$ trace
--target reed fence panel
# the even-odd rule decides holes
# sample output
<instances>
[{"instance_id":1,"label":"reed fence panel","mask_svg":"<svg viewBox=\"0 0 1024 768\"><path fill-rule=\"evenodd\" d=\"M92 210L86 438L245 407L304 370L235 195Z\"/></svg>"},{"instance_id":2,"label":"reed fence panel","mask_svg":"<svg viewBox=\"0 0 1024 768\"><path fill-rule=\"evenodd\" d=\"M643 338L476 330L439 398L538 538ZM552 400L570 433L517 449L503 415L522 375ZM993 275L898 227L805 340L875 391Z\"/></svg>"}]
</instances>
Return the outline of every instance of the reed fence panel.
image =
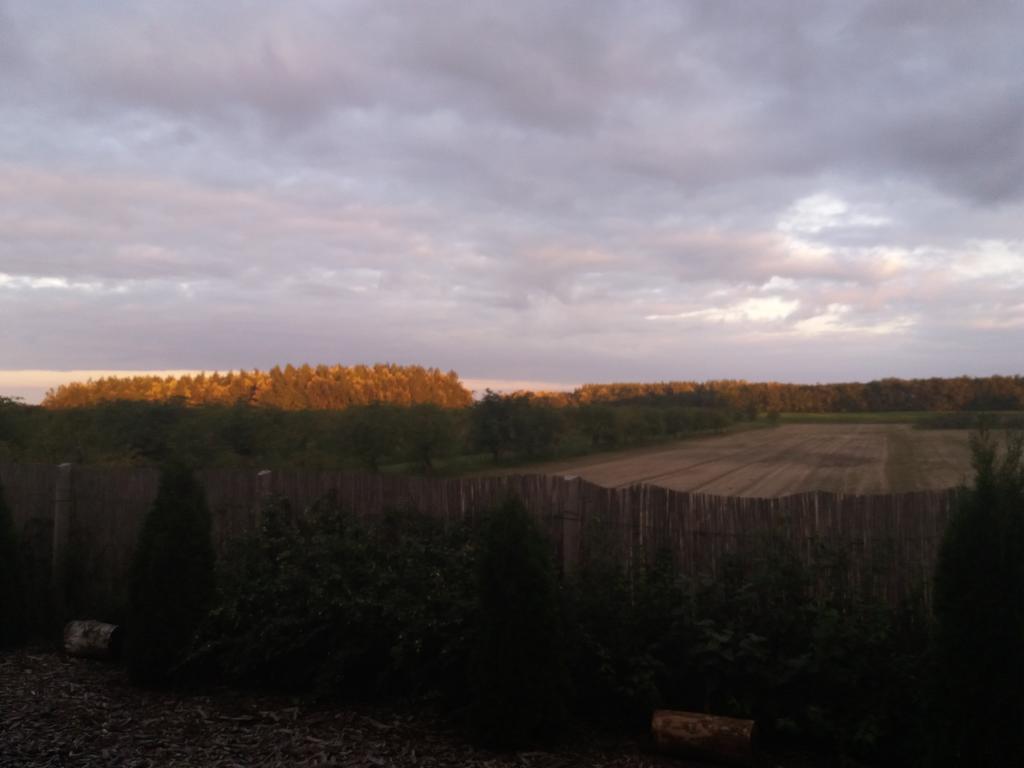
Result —
<instances>
[{"instance_id":1,"label":"reed fence panel","mask_svg":"<svg viewBox=\"0 0 1024 768\"><path fill-rule=\"evenodd\" d=\"M669 557L679 574L719 576L726 561L755 553L767 538L786 542L804 563L819 565L820 589L840 587L867 591L893 604L909 599L930 602L931 578L941 538L955 498L954 490L878 495L847 495L819 491L774 498L720 497L643 485L607 489L576 478L535 475L457 478L431 478L332 471L287 469L261 473L250 469L205 469L201 474L213 520L213 542L218 553L258 523L260 506L269 498L280 497L303 509L326 497L360 515L377 515L390 508L406 508L430 515L446 525L477 522L480 515L510 494L518 496L547 532L560 568L567 573L599 558L609 558L630 570L660 555ZM72 473L72 517L68 559L68 605L84 616L118 619L124 610L132 554L140 527L158 489L158 472L149 468L110 468L75 466ZM31 564L32 589L44 592L52 550L55 466L0 463L0 478ZM826 568L838 557L847 562L840 585Z\"/></svg>"}]
</instances>

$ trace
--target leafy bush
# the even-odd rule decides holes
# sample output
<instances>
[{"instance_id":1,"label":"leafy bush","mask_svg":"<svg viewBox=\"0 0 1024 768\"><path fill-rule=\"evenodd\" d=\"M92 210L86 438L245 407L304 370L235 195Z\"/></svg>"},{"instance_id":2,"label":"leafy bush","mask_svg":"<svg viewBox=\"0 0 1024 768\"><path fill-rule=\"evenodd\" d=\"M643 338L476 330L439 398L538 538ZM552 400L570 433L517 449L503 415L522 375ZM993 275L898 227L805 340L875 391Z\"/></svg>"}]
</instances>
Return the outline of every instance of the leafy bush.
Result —
<instances>
[{"instance_id":1,"label":"leafy bush","mask_svg":"<svg viewBox=\"0 0 1024 768\"><path fill-rule=\"evenodd\" d=\"M27 622L24 597L24 584L18 540L12 513L7 505L2 484L0 484L0 647L14 646L24 642L27 632Z\"/></svg>"},{"instance_id":2,"label":"leafy bush","mask_svg":"<svg viewBox=\"0 0 1024 768\"><path fill-rule=\"evenodd\" d=\"M436 521L414 513L391 511L379 518L357 519L326 498L308 510L296 511L278 500L263 508L260 530L238 543L221 564L217 600L191 664L208 667L232 681L289 690L362 697L385 693L451 692L456 698L464 685L463 659L466 653L473 600L474 546L462 527L447 533Z\"/></svg>"},{"instance_id":3,"label":"leafy bush","mask_svg":"<svg viewBox=\"0 0 1024 768\"><path fill-rule=\"evenodd\" d=\"M616 423L616 410L611 406L596 404L580 405L573 413L573 419L581 433L587 437L592 448L609 447L615 445L620 439Z\"/></svg>"},{"instance_id":4,"label":"leafy bush","mask_svg":"<svg viewBox=\"0 0 1024 768\"><path fill-rule=\"evenodd\" d=\"M489 452L496 463L512 445L512 422L511 415L512 399L505 397L487 388L485 395L471 407L470 440L473 449Z\"/></svg>"},{"instance_id":5,"label":"leafy bush","mask_svg":"<svg viewBox=\"0 0 1024 768\"><path fill-rule=\"evenodd\" d=\"M664 555L628 574L610 558L586 564L568 585L574 662L572 669L577 711L604 723L643 722L657 706L757 719L768 740L812 742L837 754L904 764L919 746L925 634L924 622L838 589L823 594L811 588L818 570L805 567L786 542L771 537L723 563L718 578L677 579L672 562ZM834 584L845 582L840 557L823 552L820 568L828 564Z\"/></svg>"},{"instance_id":6,"label":"leafy bush","mask_svg":"<svg viewBox=\"0 0 1024 768\"><path fill-rule=\"evenodd\" d=\"M557 586L551 564L549 543L520 501L510 498L489 516L483 532L480 555L478 620L471 673L472 724L477 737L484 743L501 748L520 747L556 736L566 717L568 675L564 659Z\"/></svg>"},{"instance_id":7,"label":"leafy bush","mask_svg":"<svg viewBox=\"0 0 1024 768\"><path fill-rule=\"evenodd\" d=\"M10 460L22 450L26 439L28 430L33 414L31 408L23 404L20 398L13 398L0 395L0 460Z\"/></svg>"},{"instance_id":8,"label":"leafy bush","mask_svg":"<svg viewBox=\"0 0 1024 768\"><path fill-rule=\"evenodd\" d=\"M595 557L570 578L567 585L572 684L575 712L604 724L627 722L639 727L648 724L652 709L670 703L666 683L677 660L677 647L672 636L673 613L683 601L683 594L670 560L659 558L639 569L633 578L615 561L608 557Z\"/></svg>"},{"instance_id":9,"label":"leafy bush","mask_svg":"<svg viewBox=\"0 0 1024 768\"><path fill-rule=\"evenodd\" d=\"M162 470L156 499L143 524L132 565L126 651L130 678L137 684L151 686L174 682L177 666L189 649L197 629L208 609L214 586L214 556L211 540L211 523L203 488L188 468L179 464L169 464Z\"/></svg>"},{"instance_id":10,"label":"leafy bush","mask_svg":"<svg viewBox=\"0 0 1024 768\"><path fill-rule=\"evenodd\" d=\"M399 406L378 403L371 405L351 408L344 412L344 433L348 450L358 457L363 465L371 471L377 472L385 459L393 457L400 438L399 428L402 422L402 412Z\"/></svg>"},{"instance_id":11,"label":"leafy bush","mask_svg":"<svg viewBox=\"0 0 1024 768\"><path fill-rule=\"evenodd\" d=\"M1001 457L991 433L981 432L972 436L973 459L976 475L973 487L962 491L942 544L935 580L935 613L937 621L935 640L935 765L995 766L1024 764L1024 436L1010 438Z\"/></svg>"},{"instance_id":12,"label":"leafy bush","mask_svg":"<svg viewBox=\"0 0 1024 768\"><path fill-rule=\"evenodd\" d=\"M690 689L702 690L707 708L759 720L768 739L800 738L843 755L874 759L896 757L915 745L909 724L918 721L922 710L911 694L920 688L925 640L924 623L911 613L906 616L846 588L845 553L829 551L819 552L816 566L803 565L789 543L769 536L744 557L727 563L719 579L696 584L688 617L681 612L680 622L694 640L687 669ZM815 588L819 574L832 589ZM895 687L894 681L903 681L908 688Z\"/></svg>"},{"instance_id":13,"label":"leafy bush","mask_svg":"<svg viewBox=\"0 0 1024 768\"><path fill-rule=\"evenodd\" d=\"M407 410L403 425L402 441L406 447L409 459L415 463L422 472L433 472L435 460L450 456L455 453L461 441L461 415L433 404L425 403L411 406Z\"/></svg>"},{"instance_id":14,"label":"leafy bush","mask_svg":"<svg viewBox=\"0 0 1024 768\"><path fill-rule=\"evenodd\" d=\"M553 450L558 443L564 427L562 415L558 408L534 400L527 396L512 397L512 405L510 417L511 446L521 456L533 458L547 454Z\"/></svg>"}]
</instances>

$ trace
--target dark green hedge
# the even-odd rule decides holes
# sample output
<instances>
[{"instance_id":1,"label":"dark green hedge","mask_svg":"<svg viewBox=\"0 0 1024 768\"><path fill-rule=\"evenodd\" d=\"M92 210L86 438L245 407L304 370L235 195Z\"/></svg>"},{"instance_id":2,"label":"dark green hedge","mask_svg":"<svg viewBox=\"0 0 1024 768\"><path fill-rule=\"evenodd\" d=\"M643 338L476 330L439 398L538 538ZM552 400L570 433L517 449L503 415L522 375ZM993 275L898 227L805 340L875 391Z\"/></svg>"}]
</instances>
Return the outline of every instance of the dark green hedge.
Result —
<instances>
[{"instance_id":1,"label":"dark green hedge","mask_svg":"<svg viewBox=\"0 0 1024 768\"><path fill-rule=\"evenodd\" d=\"M628 574L596 552L583 569L558 580L550 559L551 545L515 501L491 512L477 532L403 512L357 520L326 499L311 510L297 511L277 502L264 510L261 529L236 547L221 564L217 598L189 664L193 672L239 684L362 699L397 695L436 696L476 739L502 748L550 742L568 721L582 719L612 727L646 729L652 708L669 707L756 718L770 741L812 744L826 752L895 765L913 765L921 753L927 671L927 617L870 603L840 589L824 595L811 589L816 578L782 542L767 538L743 558L725 563L718 579L680 580L666 556ZM845 583L843 552L823 553L818 560L839 583Z\"/></svg>"}]
</instances>

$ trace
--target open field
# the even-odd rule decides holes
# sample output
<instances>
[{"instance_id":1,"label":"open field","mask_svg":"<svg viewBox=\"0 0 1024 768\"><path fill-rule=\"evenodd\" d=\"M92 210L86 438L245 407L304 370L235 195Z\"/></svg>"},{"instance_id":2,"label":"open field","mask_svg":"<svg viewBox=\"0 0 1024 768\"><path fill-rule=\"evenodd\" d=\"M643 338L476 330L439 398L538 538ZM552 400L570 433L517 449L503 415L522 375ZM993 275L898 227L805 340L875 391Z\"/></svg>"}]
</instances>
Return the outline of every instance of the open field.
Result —
<instances>
[{"instance_id":1,"label":"open field","mask_svg":"<svg viewBox=\"0 0 1024 768\"><path fill-rule=\"evenodd\" d=\"M643 482L678 490L721 495L769 497L814 490L861 494L952 488L971 474L967 430L916 430L905 424L800 424L697 439L655 448L546 463L517 470L579 476L598 484L615 488Z\"/></svg>"},{"instance_id":2,"label":"open field","mask_svg":"<svg viewBox=\"0 0 1024 768\"><path fill-rule=\"evenodd\" d=\"M928 411L896 411L870 412L819 412L804 413L796 412L780 414L780 423L785 424L810 424L833 423L847 424L851 423L866 424L890 424L895 423L914 424L926 421L934 416L934 412Z\"/></svg>"}]
</instances>

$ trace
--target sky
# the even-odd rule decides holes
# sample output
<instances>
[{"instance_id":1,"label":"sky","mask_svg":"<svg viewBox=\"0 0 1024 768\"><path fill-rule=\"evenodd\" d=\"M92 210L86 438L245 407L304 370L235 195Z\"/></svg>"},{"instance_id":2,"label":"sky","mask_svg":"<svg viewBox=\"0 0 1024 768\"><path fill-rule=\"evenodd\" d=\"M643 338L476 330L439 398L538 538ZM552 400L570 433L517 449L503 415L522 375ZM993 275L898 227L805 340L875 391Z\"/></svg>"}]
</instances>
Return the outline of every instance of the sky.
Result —
<instances>
[{"instance_id":1,"label":"sky","mask_svg":"<svg viewBox=\"0 0 1024 768\"><path fill-rule=\"evenodd\" d=\"M222 0L216 3L0 0L0 393L35 397L71 372L252 369L287 363L413 363L455 370L466 379L562 386L593 381L735 378L810 382L1022 372L1024 363L1024 4L1010 1L677 2L577 0L497 2L273 2Z\"/></svg>"}]
</instances>

